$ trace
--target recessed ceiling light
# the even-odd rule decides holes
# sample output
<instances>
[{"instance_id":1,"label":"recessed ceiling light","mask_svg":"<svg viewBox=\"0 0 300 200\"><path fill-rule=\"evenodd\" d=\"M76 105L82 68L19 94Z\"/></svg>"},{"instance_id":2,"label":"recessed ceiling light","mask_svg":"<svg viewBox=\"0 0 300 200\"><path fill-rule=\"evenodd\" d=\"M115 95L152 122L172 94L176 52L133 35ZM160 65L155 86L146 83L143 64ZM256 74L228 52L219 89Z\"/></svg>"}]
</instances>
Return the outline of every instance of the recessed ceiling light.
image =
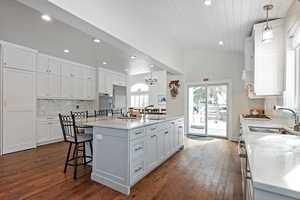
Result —
<instances>
[{"instance_id":1,"label":"recessed ceiling light","mask_svg":"<svg viewBox=\"0 0 300 200\"><path fill-rule=\"evenodd\" d=\"M104 62L101 63L104 65L106 65L108 63L104 61Z\"/></svg>"},{"instance_id":2,"label":"recessed ceiling light","mask_svg":"<svg viewBox=\"0 0 300 200\"><path fill-rule=\"evenodd\" d=\"M207 6L211 6L212 4L212 0L204 0L204 4Z\"/></svg>"},{"instance_id":3,"label":"recessed ceiling light","mask_svg":"<svg viewBox=\"0 0 300 200\"><path fill-rule=\"evenodd\" d=\"M48 22L52 20L52 18L48 15L45 14L40 17L43 19L43 20Z\"/></svg>"},{"instance_id":4,"label":"recessed ceiling light","mask_svg":"<svg viewBox=\"0 0 300 200\"><path fill-rule=\"evenodd\" d=\"M64 53L70 53L70 52L67 48L66 50L65 48Z\"/></svg>"},{"instance_id":5,"label":"recessed ceiling light","mask_svg":"<svg viewBox=\"0 0 300 200\"><path fill-rule=\"evenodd\" d=\"M152 64L150 64L149 67L152 68L155 66Z\"/></svg>"},{"instance_id":6,"label":"recessed ceiling light","mask_svg":"<svg viewBox=\"0 0 300 200\"><path fill-rule=\"evenodd\" d=\"M129 57L132 59L135 59L137 57L133 55L134 56Z\"/></svg>"},{"instance_id":7,"label":"recessed ceiling light","mask_svg":"<svg viewBox=\"0 0 300 200\"><path fill-rule=\"evenodd\" d=\"M96 43L100 43L102 41L99 39L95 38L92 40Z\"/></svg>"},{"instance_id":8,"label":"recessed ceiling light","mask_svg":"<svg viewBox=\"0 0 300 200\"><path fill-rule=\"evenodd\" d=\"M222 46L224 45L224 42L223 41L219 41L219 45Z\"/></svg>"}]
</instances>

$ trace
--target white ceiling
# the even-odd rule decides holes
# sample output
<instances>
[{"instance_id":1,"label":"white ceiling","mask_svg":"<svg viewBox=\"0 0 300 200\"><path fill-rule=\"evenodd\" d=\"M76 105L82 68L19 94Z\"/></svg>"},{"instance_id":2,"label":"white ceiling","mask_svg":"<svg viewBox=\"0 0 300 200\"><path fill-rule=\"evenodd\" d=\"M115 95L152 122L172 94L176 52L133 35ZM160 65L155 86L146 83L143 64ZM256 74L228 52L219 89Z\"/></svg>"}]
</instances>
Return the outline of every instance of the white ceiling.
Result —
<instances>
[{"instance_id":1,"label":"white ceiling","mask_svg":"<svg viewBox=\"0 0 300 200\"><path fill-rule=\"evenodd\" d=\"M266 14L263 10L263 6L270 3L274 5L274 9L270 13L270 18L278 18L285 17L289 8L294 0L212 0L212 6L204 6L204 0L163 0L152 0L150 1L142 1L147 6L154 21L163 25L166 26L170 33L185 49L202 48L220 48L217 43L221 40L224 41L223 49L233 51L242 51L244 45L245 37L249 36L254 23L265 20Z\"/></svg>"},{"instance_id":2,"label":"white ceiling","mask_svg":"<svg viewBox=\"0 0 300 200\"><path fill-rule=\"evenodd\" d=\"M155 27L152 34L160 35L162 33L174 39L179 46L186 50L198 48L205 49L223 49L229 51L243 51L245 37L250 34L253 24L257 22L265 19L265 13L262 8L265 4L270 3L274 4L274 8L270 14L271 18L278 18L286 16L287 11L294 0L212 0L213 4L209 7L205 6L202 0L128 0L123 4L117 8L114 6L119 0L100 0L104 4L110 4L112 9L119 9L111 13L115 15L123 9L122 15L118 16L129 22L141 29ZM12 42L17 41L21 44L38 49L46 53L50 53L57 57L69 58L75 61L91 65L104 67L115 71L124 72L125 69L129 69L129 74L135 74L148 72L150 64L155 63L155 70L159 70L165 67L155 60L133 48L120 48L104 39L101 44L96 44L92 42L93 37L59 21L55 20L49 23L40 20L40 12L21 4L14 0L1 0L0 5L0 39L6 39ZM70 49L71 53L68 55L61 53L64 48ZM133 60L129 58L132 55L137 55L137 59ZM218 46L220 40L224 41L224 46ZM107 64L105 66L101 64L104 60ZM70 4L76 2L69 0ZM82 2L76 1L80 6ZM85 3L93 3L89 0ZM46 35L47 39L43 41Z\"/></svg>"},{"instance_id":3,"label":"white ceiling","mask_svg":"<svg viewBox=\"0 0 300 200\"><path fill-rule=\"evenodd\" d=\"M93 37L71 26L54 19L50 22L46 22L41 19L41 13L14 0L0 0L0 39L39 50L40 52L92 66L105 68L122 73L137 74L149 72L151 63L156 65L151 70L161 70L157 63L139 52L129 49L125 51L115 47L109 43L102 40L102 42L98 44L93 42ZM64 49L69 49L70 53L65 55ZM136 59L131 59L132 54L136 56ZM102 65L103 61L107 63L107 65Z\"/></svg>"}]
</instances>

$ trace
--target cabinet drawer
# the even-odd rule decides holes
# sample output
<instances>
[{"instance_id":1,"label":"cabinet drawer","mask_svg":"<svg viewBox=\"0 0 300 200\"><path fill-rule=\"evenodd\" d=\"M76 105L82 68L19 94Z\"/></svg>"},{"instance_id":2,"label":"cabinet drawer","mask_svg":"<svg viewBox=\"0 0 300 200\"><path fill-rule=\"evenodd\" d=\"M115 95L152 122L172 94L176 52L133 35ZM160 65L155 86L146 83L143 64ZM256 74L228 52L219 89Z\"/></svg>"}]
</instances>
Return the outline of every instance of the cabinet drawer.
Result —
<instances>
[{"instance_id":1,"label":"cabinet drawer","mask_svg":"<svg viewBox=\"0 0 300 200\"><path fill-rule=\"evenodd\" d=\"M145 161L143 160L136 162L133 163L131 171L131 185L135 184L138 181L144 176L145 172Z\"/></svg>"},{"instance_id":2,"label":"cabinet drawer","mask_svg":"<svg viewBox=\"0 0 300 200\"><path fill-rule=\"evenodd\" d=\"M157 125L153 125L155 126L150 126L146 128L147 135L150 135L154 132L160 131L159 130L160 127Z\"/></svg>"},{"instance_id":3,"label":"cabinet drawer","mask_svg":"<svg viewBox=\"0 0 300 200\"><path fill-rule=\"evenodd\" d=\"M145 129L143 128L139 128L141 129L135 129L133 130L131 135L131 139L135 139L140 138L146 136Z\"/></svg>"},{"instance_id":4,"label":"cabinet drawer","mask_svg":"<svg viewBox=\"0 0 300 200\"><path fill-rule=\"evenodd\" d=\"M132 145L131 144L131 148L132 158L134 162L137 159L135 158L142 157L145 155L145 139L140 139L142 140L138 140L134 141Z\"/></svg>"}]
</instances>

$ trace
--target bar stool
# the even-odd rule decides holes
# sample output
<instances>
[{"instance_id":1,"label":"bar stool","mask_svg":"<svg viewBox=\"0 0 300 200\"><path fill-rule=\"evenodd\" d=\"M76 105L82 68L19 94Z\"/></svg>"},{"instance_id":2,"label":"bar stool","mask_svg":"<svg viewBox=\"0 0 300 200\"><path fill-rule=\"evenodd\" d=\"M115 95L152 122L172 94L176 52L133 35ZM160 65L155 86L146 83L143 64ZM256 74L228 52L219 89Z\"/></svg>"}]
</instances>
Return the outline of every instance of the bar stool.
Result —
<instances>
[{"instance_id":1,"label":"bar stool","mask_svg":"<svg viewBox=\"0 0 300 200\"><path fill-rule=\"evenodd\" d=\"M97 117L108 116L108 110L95 110L94 112L94 116Z\"/></svg>"},{"instance_id":2,"label":"bar stool","mask_svg":"<svg viewBox=\"0 0 300 200\"><path fill-rule=\"evenodd\" d=\"M84 125L83 127L82 123L86 123L88 122L88 118L89 116L88 111L84 111L78 112L70 111L72 117L72 115L74 115L76 124L78 128L79 132L79 134L85 134L85 128L91 128L93 127L89 126Z\"/></svg>"},{"instance_id":3,"label":"bar stool","mask_svg":"<svg viewBox=\"0 0 300 200\"><path fill-rule=\"evenodd\" d=\"M92 135L86 134L79 134L79 130L77 126L76 127L75 116L73 115L63 115L59 114L59 117L62 130L64 138L64 141L69 143L69 146L66 159L65 162L64 172L65 174L67 170L67 166L73 166L74 168L74 173L73 178L76 179L77 177L77 167L83 165L85 165L91 162L92 162L92 156L88 156L86 154L85 144L89 142L91 153L91 155L93 154L92 139L93 139ZM74 145L73 150L73 154L71 158L70 159L70 154L72 150L72 149L73 144ZM82 151L82 155L77 154ZM81 162L77 162L80 161L81 159ZM89 159L88 161L86 160Z\"/></svg>"},{"instance_id":4,"label":"bar stool","mask_svg":"<svg viewBox=\"0 0 300 200\"><path fill-rule=\"evenodd\" d=\"M112 109L111 112L113 117L114 115L118 116L122 115L122 109Z\"/></svg>"}]
</instances>

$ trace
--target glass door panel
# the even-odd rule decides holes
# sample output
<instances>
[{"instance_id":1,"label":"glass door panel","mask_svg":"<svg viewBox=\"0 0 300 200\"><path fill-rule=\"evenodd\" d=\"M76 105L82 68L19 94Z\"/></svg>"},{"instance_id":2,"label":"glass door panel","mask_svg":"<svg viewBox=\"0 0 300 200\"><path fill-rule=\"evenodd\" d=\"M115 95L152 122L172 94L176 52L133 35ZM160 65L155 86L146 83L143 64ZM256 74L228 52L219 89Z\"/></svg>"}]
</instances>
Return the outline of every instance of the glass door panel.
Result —
<instances>
[{"instance_id":1,"label":"glass door panel","mask_svg":"<svg viewBox=\"0 0 300 200\"><path fill-rule=\"evenodd\" d=\"M207 134L211 136L226 137L227 135L227 115L228 117L227 108L227 85L211 85L207 86Z\"/></svg>"},{"instance_id":2,"label":"glass door panel","mask_svg":"<svg viewBox=\"0 0 300 200\"><path fill-rule=\"evenodd\" d=\"M188 129L189 134L198 135L205 135L206 133L206 87L204 86L197 86L195 87L189 87L188 95L189 95L188 113L189 123Z\"/></svg>"}]
</instances>

